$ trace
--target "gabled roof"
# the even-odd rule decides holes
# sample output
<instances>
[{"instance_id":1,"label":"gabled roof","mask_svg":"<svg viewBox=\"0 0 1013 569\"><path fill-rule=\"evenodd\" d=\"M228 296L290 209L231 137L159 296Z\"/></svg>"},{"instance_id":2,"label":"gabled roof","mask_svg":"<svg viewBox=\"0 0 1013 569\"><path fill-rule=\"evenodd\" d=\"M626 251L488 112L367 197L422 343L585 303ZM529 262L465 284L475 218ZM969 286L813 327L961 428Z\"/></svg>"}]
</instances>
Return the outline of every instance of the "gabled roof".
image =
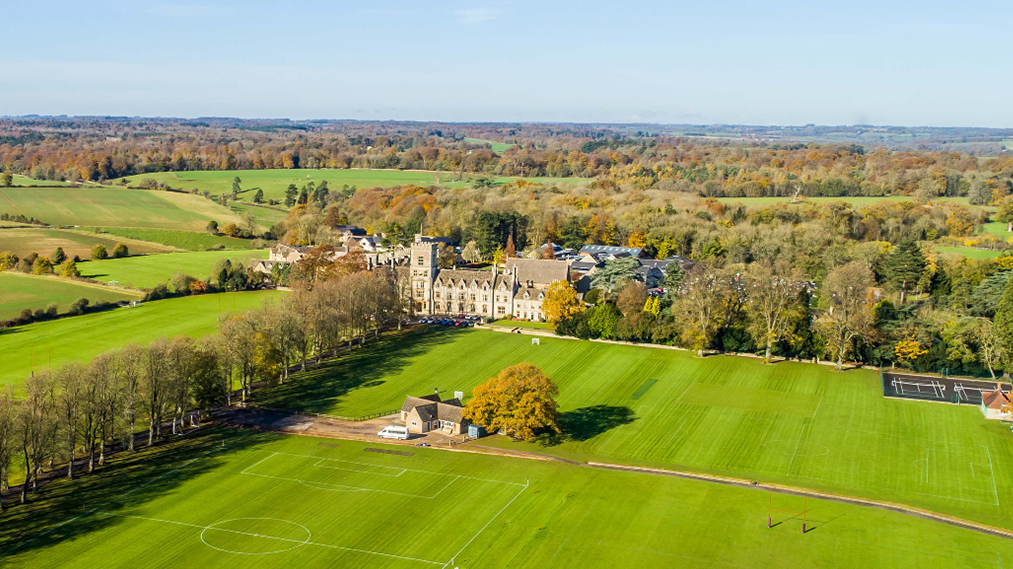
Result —
<instances>
[{"instance_id":1,"label":"gabled roof","mask_svg":"<svg viewBox=\"0 0 1013 569\"><path fill-rule=\"evenodd\" d=\"M414 397L408 396L401 410L410 414L414 409L423 421L443 420L458 423L463 422L463 406L459 399L455 398L442 402L437 394L432 394L424 397Z\"/></svg>"},{"instance_id":2,"label":"gabled roof","mask_svg":"<svg viewBox=\"0 0 1013 569\"><path fill-rule=\"evenodd\" d=\"M554 282L569 280L569 265L568 261L552 260L511 258L506 260L506 268L510 270L516 268L519 282L530 282L542 285L548 285Z\"/></svg>"},{"instance_id":3,"label":"gabled roof","mask_svg":"<svg viewBox=\"0 0 1013 569\"><path fill-rule=\"evenodd\" d=\"M999 410L1010 403L1009 396L1000 390L989 392L982 392L982 403L986 408Z\"/></svg>"}]
</instances>

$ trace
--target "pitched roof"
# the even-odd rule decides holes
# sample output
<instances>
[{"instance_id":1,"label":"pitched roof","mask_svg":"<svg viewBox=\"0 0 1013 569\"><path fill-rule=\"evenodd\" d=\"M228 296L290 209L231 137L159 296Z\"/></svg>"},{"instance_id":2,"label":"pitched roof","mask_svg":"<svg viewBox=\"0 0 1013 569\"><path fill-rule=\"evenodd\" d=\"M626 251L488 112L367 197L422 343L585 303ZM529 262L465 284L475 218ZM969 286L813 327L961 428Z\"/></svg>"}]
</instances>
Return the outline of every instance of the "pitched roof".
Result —
<instances>
[{"instance_id":1,"label":"pitched roof","mask_svg":"<svg viewBox=\"0 0 1013 569\"><path fill-rule=\"evenodd\" d=\"M1000 390L993 391L991 392L982 392L982 402L985 407L989 409L1000 409L1004 406L1010 403L1009 397Z\"/></svg>"},{"instance_id":2,"label":"pitched roof","mask_svg":"<svg viewBox=\"0 0 1013 569\"><path fill-rule=\"evenodd\" d=\"M441 269L437 274L435 281L443 286L448 286L452 280L456 286L463 281L469 286L473 281L479 285L488 282L491 287L493 275L491 271L467 269Z\"/></svg>"},{"instance_id":3,"label":"pitched roof","mask_svg":"<svg viewBox=\"0 0 1013 569\"><path fill-rule=\"evenodd\" d=\"M603 253L612 254L627 253L634 257L639 257L642 253L643 249L641 248L598 245L584 245L579 252L582 253Z\"/></svg>"},{"instance_id":4,"label":"pitched roof","mask_svg":"<svg viewBox=\"0 0 1013 569\"><path fill-rule=\"evenodd\" d=\"M554 260L532 259L508 258L505 265L508 270L516 268L519 282L530 282L542 285L548 285L556 281L566 281L569 276L569 263L566 261Z\"/></svg>"},{"instance_id":5,"label":"pitched roof","mask_svg":"<svg viewBox=\"0 0 1013 569\"><path fill-rule=\"evenodd\" d=\"M407 413L415 410L423 421L442 420L458 423L463 422L463 406L459 399L455 398L442 402L436 393L422 397L416 397L408 396L401 410Z\"/></svg>"}]
</instances>

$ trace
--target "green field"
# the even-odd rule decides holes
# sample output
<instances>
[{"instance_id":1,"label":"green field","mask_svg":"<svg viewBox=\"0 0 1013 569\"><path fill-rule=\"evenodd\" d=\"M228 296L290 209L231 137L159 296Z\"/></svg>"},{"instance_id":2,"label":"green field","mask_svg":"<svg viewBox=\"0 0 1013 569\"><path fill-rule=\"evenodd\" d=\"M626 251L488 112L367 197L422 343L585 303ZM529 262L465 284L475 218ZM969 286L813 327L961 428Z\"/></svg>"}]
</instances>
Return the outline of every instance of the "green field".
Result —
<instances>
[{"instance_id":1,"label":"green field","mask_svg":"<svg viewBox=\"0 0 1013 569\"><path fill-rule=\"evenodd\" d=\"M172 253L111 259L81 263L78 267L83 277L139 289L150 289L161 283L165 283L179 271L206 281L214 265L220 259L228 259L234 262L242 262L248 266L251 259L265 259L268 255L268 250L251 250L249 251L215 251Z\"/></svg>"},{"instance_id":2,"label":"green field","mask_svg":"<svg viewBox=\"0 0 1013 569\"><path fill-rule=\"evenodd\" d=\"M0 213L21 214L54 225L73 226L127 227L161 228L183 230L204 231L208 221L214 219L221 225L231 222L240 223L240 219L231 211L200 196L179 193L107 188L4 188L0 189Z\"/></svg>"},{"instance_id":3,"label":"green field","mask_svg":"<svg viewBox=\"0 0 1013 569\"><path fill-rule=\"evenodd\" d=\"M463 186L468 185L467 181L457 182L457 173L451 172L351 169L342 170L279 169L274 170L204 171L172 172L139 175L126 178L133 187L143 179L153 179L177 189L207 191L212 194L231 193L233 180L239 176L243 192L239 196L241 201L252 201L256 188L263 188L265 199L284 201L286 188L291 184L301 187L311 181L317 184L326 179L331 191L341 190L344 185L360 187L387 187L403 185L422 185ZM529 178L541 183L586 181L580 178ZM497 183L506 183L521 178L513 177L495 177Z\"/></svg>"},{"instance_id":4,"label":"green field","mask_svg":"<svg viewBox=\"0 0 1013 569\"><path fill-rule=\"evenodd\" d=\"M285 219L289 213L286 211L282 211L273 207L263 207L240 201L234 201L229 203L229 208L238 216L243 217L248 213L253 215L257 222L259 224L266 229L270 228L275 224ZM274 206L278 208L284 206Z\"/></svg>"},{"instance_id":5,"label":"green field","mask_svg":"<svg viewBox=\"0 0 1013 569\"><path fill-rule=\"evenodd\" d=\"M72 183L60 181L38 180L25 176L16 174L14 175L13 184L16 186L29 186L33 187L44 186L60 186L62 187L74 185Z\"/></svg>"},{"instance_id":6,"label":"green field","mask_svg":"<svg viewBox=\"0 0 1013 569\"><path fill-rule=\"evenodd\" d=\"M124 228L100 228L101 233L119 237L166 245L170 247L192 251L203 251L220 246L227 250L243 250L252 248L253 240L211 235L207 233L190 232L165 229ZM131 244L131 253L135 252ZM4 236L0 232L0 237Z\"/></svg>"},{"instance_id":7,"label":"green field","mask_svg":"<svg viewBox=\"0 0 1013 569\"><path fill-rule=\"evenodd\" d=\"M139 300L142 294L55 277L44 277L11 272L0 272L0 321L18 316L23 309L44 309L51 303L57 304L61 313L66 312L72 303L81 298L87 298L93 304L99 301L112 302L123 300Z\"/></svg>"},{"instance_id":8,"label":"green field","mask_svg":"<svg viewBox=\"0 0 1013 569\"><path fill-rule=\"evenodd\" d=\"M399 408L406 394L465 392L509 365L530 360L558 384L564 435L530 443L513 443L499 436L483 440L483 444L554 455L576 461L601 460L723 474L909 504L1013 529L1013 435L997 421L986 422L975 407L944 405L883 398L878 372L862 370L837 373L828 366L794 363L763 365L756 359L726 356L697 358L683 351L548 338L535 347L528 336L473 330L429 329L381 341L256 396L263 405L351 416Z\"/></svg>"},{"instance_id":9,"label":"green field","mask_svg":"<svg viewBox=\"0 0 1013 569\"><path fill-rule=\"evenodd\" d=\"M272 300L285 293L274 291L257 291L184 297L145 303L137 308L122 308L104 312L39 323L0 331L0 350L4 364L0 371L0 386L18 385L29 375L33 361L37 368L50 362L55 367L70 361L87 362L96 355L132 343L145 344L161 336L187 335L201 337L216 331L219 315L259 307L266 300Z\"/></svg>"},{"instance_id":10,"label":"green field","mask_svg":"<svg viewBox=\"0 0 1013 569\"><path fill-rule=\"evenodd\" d=\"M911 196L891 196L869 197L862 196L858 197L810 197L798 202L819 203L841 201L860 206L870 205L882 201L900 202L916 200ZM742 204L748 206L761 207L784 202L791 202L791 197L721 197L716 199L722 203L731 204ZM944 197L935 199L934 201L958 202L967 205L967 197Z\"/></svg>"},{"instance_id":11,"label":"green field","mask_svg":"<svg viewBox=\"0 0 1013 569\"><path fill-rule=\"evenodd\" d=\"M1008 232L1008 224L1000 222L990 222L982 225L980 232L986 234L995 236L1004 241L1006 241L1013 237L1013 233Z\"/></svg>"},{"instance_id":12,"label":"green field","mask_svg":"<svg viewBox=\"0 0 1013 569\"><path fill-rule=\"evenodd\" d=\"M947 253L960 255L970 259L990 259L999 257L1002 252L994 250L979 249L963 247L956 247L938 246L934 248L941 253Z\"/></svg>"},{"instance_id":13,"label":"green field","mask_svg":"<svg viewBox=\"0 0 1013 569\"><path fill-rule=\"evenodd\" d=\"M31 227L0 229L0 251L10 251L22 257L32 252L49 257L57 247L62 247L67 257L71 258L76 255L83 259L90 258L92 246L102 244L111 252L117 243L123 242L127 245L131 254L145 254L165 252L171 249L152 243L139 241L128 235L113 237L78 231Z\"/></svg>"},{"instance_id":14,"label":"green field","mask_svg":"<svg viewBox=\"0 0 1013 569\"><path fill-rule=\"evenodd\" d=\"M125 568L178 566L265 568L298 567L459 568L770 567L890 567L1001 568L1013 553L1011 541L883 510L781 495L774 497L775 508L798 511L807 506L807 533L802 534L799 516L775 512L771 529L766 528L769 495L762 491L675 478L588 468L566 464L349 441L322 442L314 438L206 427L184 438L174 438L162 446L115 458L100 474L69 482L62 479L44 487L39 501L5 512L0 547L4 567L43 569L64 566Z\"/></svg>"},{"instance_id":15,"label":"green field","mask_svg":"<svg viewBox=\"0 0 1013 569\"><path fill-rule=\"evenodd\" d=\"M496 142L482 139L472 138L465 137L464 141L470 144L488 144L493 152L501 154L514 145L509 143Z\"/></svg>"}]
</instances>

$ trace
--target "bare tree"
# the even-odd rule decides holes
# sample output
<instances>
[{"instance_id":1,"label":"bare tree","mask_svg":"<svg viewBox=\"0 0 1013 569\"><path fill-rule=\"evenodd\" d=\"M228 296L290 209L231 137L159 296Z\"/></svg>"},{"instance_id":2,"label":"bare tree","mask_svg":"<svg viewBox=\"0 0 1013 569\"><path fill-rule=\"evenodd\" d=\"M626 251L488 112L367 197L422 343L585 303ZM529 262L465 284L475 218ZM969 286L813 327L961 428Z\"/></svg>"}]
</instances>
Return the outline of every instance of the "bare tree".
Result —
<instances>
[{"instance_id":1,"label":"bare tree","mask_svg":"<svg viewBox=\"0 0 1013 569\"><path fill-rule=\"evenodd\" d=\"M870 337L873 321L871 306L868 300L868 293L873 281L872 273L864 266L856 261L836 268L826 276L821 294L821 302L825 303L826 309L816 323L816 328L826 342L827 352L835 358L838 372L843 368L843 361L851 350L856 339Z\"/></svg>"},{"instance_id":2,"label":"bare tree","mask_svg":"<svg viewBox=\"0 0 1013 569\"><path fill-rule=\"evenodd\" d=\"M11 461L17 445L15 437L16 432L15 413L17 409L12 389L9 385L6 390L0 394L0 492L5 491L9 488L8 478ZM0 500L0 511L2 511L2 500Z\"/></svg>"},{"instance_id":3,"label":"bare tree","mask_svg":"<svg viewBox=\"0 0 1013 569\"><path fill-rule=\"evenodd\" d=\"M144 352L142 362L142 389L149 423L148 446L152 446L156 438L160 437L161 421L166 398L166 389L167 361L169 349L169 341L165 338L159 338L152 342Z\"/></svg>"},{"instance_id":4,"label":"bare tree","mask_svg":"<svg viewBox=\"0 0 1013 569\"><path fill-rule=\"evenodd\" d=\"M753 264L747 274L747 292L748 298L747 311L752 315L750 330L757 343L765 346L764 362L769 363L773 346L780 338L798 311L798 298L802 285L798 281L780 277L774 274L772 268Z\"/></svg>"},{"instance_id":5,"label":"bare tree","mask_svg":"<svg viewBox=\"0 0 1013 569\"><path fill-rule=\"evenodd\" d=\"M135 452L135 437L134 429L137 413L137 409L141 396L141 382L143 371L144 349L135 344L128 344L118 353L117 380L117 387L121 400L122 418L128 451Z\"/></svg>"},{"instance_id":6,"label":"bare tree","mask_svg":"<svg viewBox=\"0 0 1013 569\"><path fill-rule=\"evenodd\" d=\"M56 372L55 379L57 390L56 402L60 421L60 427L64 434L66 446L64 450L68 457L68 463L67 478L73 480L74 466L80 428L80 421L82 402L82 386L85 374L83 366L77 363L71 363L64 366Z\"/></svg>"},{"instance_id":7,"label":"bare tree","mask_svg":"<svg viewBox=\"0 0 1013 569\"><path fill-rule=\"evenodd\" d=\"M168 366L168 383L166 387L166 402L173 415L172 419L173 433L176 433L177 422L182 423L185 412L189 410L192 405L192 386L196 370L196 361L194 356L196 349L196 340L186 336L177 336L170 341L167 360Z\"/></svg>"},{"instance_id":8,"label":"bare tree","mask_svg":"<svg viewBox=\"0 0 1013 569\"><path fill-rule=\"evenodd\" d=\"M29 490L36 490L38 477L47 458L52 455L56 434L55 407L53 383L48 373L44 372L27 379L25 383L25 397L18 402L15 418L16 435L20 443L25 469L25 477L21 493L21 503L27 503Z\"/></svg>"}]
</instances>

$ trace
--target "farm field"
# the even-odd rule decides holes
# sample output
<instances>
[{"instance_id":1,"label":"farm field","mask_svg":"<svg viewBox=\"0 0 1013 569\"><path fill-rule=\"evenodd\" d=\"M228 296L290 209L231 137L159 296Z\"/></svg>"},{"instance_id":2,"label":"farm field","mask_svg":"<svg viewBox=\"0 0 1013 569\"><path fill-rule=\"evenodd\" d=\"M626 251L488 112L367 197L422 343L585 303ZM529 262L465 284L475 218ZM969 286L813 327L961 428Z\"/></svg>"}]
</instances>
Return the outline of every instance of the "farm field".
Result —
<instances>
[{"instance_id":1,"label":"farm field","mask_svg":"<svg viewBox=\"0 0 1013 569\"><path fill-rule=\"evenodd\" d=\"M23 309L45 309L50 303L57 303L60 313L65 313L73 302L81 298L86 298L93 304L99 301L113 302L123 300L139 300L142 294L55 277L36 276L10 272L0 272L0 321L17 317Z\"/></svg>"},{"instance_id":2,"label":"farm field","mask_svg":"<svg viewBox=\"0 0 1013 569\"><path fill-rule=\"evenodd\" d=\"M991 222L981 225L981 233L992 235L1005 241L1013 237L1013 233L1008 232L1008 224L1000 222Z\"/></svg>"},{"instance_id":3,"label":"farm field","mask_svg":"<svg viewBox=\"0 0 1013 569\"><path fill-rule=\"evenodd\" d=\"M0 188L0 213L22 214L50 224L68 226L135 227L177 229L203 231L208 221L214 219L221 225L231 222L240 223L240 219L227 209L199 196L178 193L108 188L86 188Z\"/></svg>"},{"instance_id":4,"label":"farm field","mask_svg":"<svg viewBox=\"0 0 1013 569\"><path fill-rule=\"evenodd\" d=\"M858 206L870 205L882 201L900 202L905 201L914 201L915 197L907 196L887 196L871 197L862 196L858 197L809 197L803 201L814 203L841 201ZM722 203L731 204L742 204L748 206L761 207L778 203L791 201L791 197L721 197L716 199ZM942 197L935 200L960 202L967 206L967 197Z\"/></svg>"},{"instance_id":5,"label":"farm field","mask_svg":"<svg viewBox=\"0 0 1013 569\"><path fill-rule=\"evenodd\" d=\"M288 211L281 211L268 207L261 207L240 201L233 201L229 203L229 208L238 216L243 217L248 213L253 215L259 225L264 228L268 229L278 222L283 220L288 216Z\"/></svg>"},{"instance_id":6,"label":"farm field","mask_svg":"<svg viewBox=\"0 0 1013 569\"><path fill-rule=\"evenodd\" d=\"M818 500L808 500L807 534L800 533L801 520L790 514L774 513L772 529L767 529L767 492L683 479L588 468L567 464L350 441L323 443L316 438L205 427L184 438L174 438L165 445L114 458L101 474L44 486L39 501L7 511L0 543L4 567L43 569L64 566L69 558L82 567L168 566L181 559L196 567L273 567L469 568L758 567L795 567L799 566L1001 568L1013 553L1011 541L896 513ZM783 509L802 510L802 498L778 495L773 500Z\"/></svg>"},{"instance_id":7,"label":"farm field","mask_svg":"<svg viewBox=\"0 0 1013 569\"><path fill-rule=\"evenodd\" d=\"M38 180L25 176L17 174L13 175L13 184L16 186L29 186L33 187L44 186L74 186L71 183L62 181Z\"/></svg>"},{"instance_id":8,"label":"farm field","mask_svg":"<svg viewBox=\"0 0 1013 569\"><path fill-rule=\"evenodd\" d=\"M470 138L466 137L464 141L470 144L488 144L493 152L500 154L504 152L511 147L515 145L514 144L498 142L475 138Z\"/></svg>"},{"instance_id":9,"label":"farm field","mask_svg":"<svg viewBox=\"0 0 1013 569\"><path fill-rule=\"evenodd\" d=\"M178 189L189 190L195 188L202 192L206 190L213 194L231 193L233 180L239 176L243 192L238 195L242 201L252 201L256 188L262 188L266 199L284 200L287 187L291 184L301 187L311 181L317 184L326 179L331 191L341 190L344 185L354 186L358 188L399 186L409 184L420 185L467 186L467 181L458 182L456 172L444 172L354 169L288 169L271 170L205 171L169 172L132 176L127 178L129 185L137 185L143 179L153 179ZM577 182L585 180L578 178L530 178L531 181L546 182ZM521 178L513 177L495 177L496 183L505 183Z\"/></svg>"},{"instance_id":10,"label":"farm field","mask_svg":"<svg viewBox=\"0 0 1013 569\"><path fill-rule=\"evenodd\" d=\"M577 461L601 460L727 475L904 503L1013 529L1013 443L1009 429L995 421L985 422L978 408L884 399L878 372L859 370L837 373L829 366L794 363L763 364L752 358L718 356L702 359L683 351L548 338L533 347L531 337L478 330L452 330L431 328L385 339L338 358L323 368L294 376L288 384L257 394L257 401L266 406L352 416L399 408L406 394L429 394L436 387L449 398L454 390L466 392L511 364L529 361L540 367L560 388L559 400L564 435L529 443L514 443L500 436L481 440L481 444L553 455Z\"/></svg>"},{"instance_id":11,"label":"farm field","mask_svg":"<svg viewBox=\"0 0 1013 569\"><path fill-rule=\"evenodd\" d=\"M109 236L78 231L31 227L23 228L7 228L0 230L0 251L10 251L22 257L35 252L43 256L50 256L57 247L62 247L68 258L72 258L76 255L83 259L90 258L92 247L97 244L105 245L108 251L112 251L116 244L122 242L128 246L131 254L145 254L165 252L172 249L155 243L145 242L129 235Z\"/></svg>"},{"instance_id":12,"label":"farm field","mask_svg":"<svg viewBox=\"0 0 1013 569\"><path fill-rule=\"evenodd\" d=\"M190 232L165 229L124 228L100 228L101 233L121 238L125 238L160 244L173 248L194 251L203 251L219 246L232 250L242 250L252 248L253 240L211 235L207 233ZM134 253L134 248L131 244L131 252ZM4 236L0 232L0 237Z\"/></svg>"},{"instance_id":13,"label":"farm field","mask_svg":"<svg viewBox=\"0 0 1013 569\"><path fill-rule=\"evenodd\" d=\"M285 293L276 291L251 291L186 297L147 302L136 308L126 308L38 323L0 331L0 352L3 356L4 365L0 371L0 386L13 385L18 386L31 371L33 359L37 367L51 361L54 368L71 361L88 362L96 355L132 343L145 344L158 337L169 337L184 334L194 337L202 337L216 331L219 315L260 307L264 301L272 301Z\"/></svg>"},{"instance_id":14,"label":"farm field","mask_svg":"<svg viewBox=\"0 0 1013 569\"><path fill-rule=\"evenodd\" d=\"M960 255L970 259L990 259L999 257L1002 253L1001 251L960 247L938 246L934 248L941 253L948 253Z\"/></svg>"},{"instance_id":15,"label":"farm field","mask_svg":"<svg viewBox=\"0 0 1013 569\"><path fill-rule=\"evenodd\" d=\"M203 280L207 279L216 262L220 259L228 259L234 262L242 262L248 266L250 259L265 259L268 255L268 250L248 250L246 251L214 251L171 253L110 259L80 263L78 267L83 277L91 278L104 282L140 289L150 289L158 284L165 283L179 271Z\"/></svg>"}]
</instances>

